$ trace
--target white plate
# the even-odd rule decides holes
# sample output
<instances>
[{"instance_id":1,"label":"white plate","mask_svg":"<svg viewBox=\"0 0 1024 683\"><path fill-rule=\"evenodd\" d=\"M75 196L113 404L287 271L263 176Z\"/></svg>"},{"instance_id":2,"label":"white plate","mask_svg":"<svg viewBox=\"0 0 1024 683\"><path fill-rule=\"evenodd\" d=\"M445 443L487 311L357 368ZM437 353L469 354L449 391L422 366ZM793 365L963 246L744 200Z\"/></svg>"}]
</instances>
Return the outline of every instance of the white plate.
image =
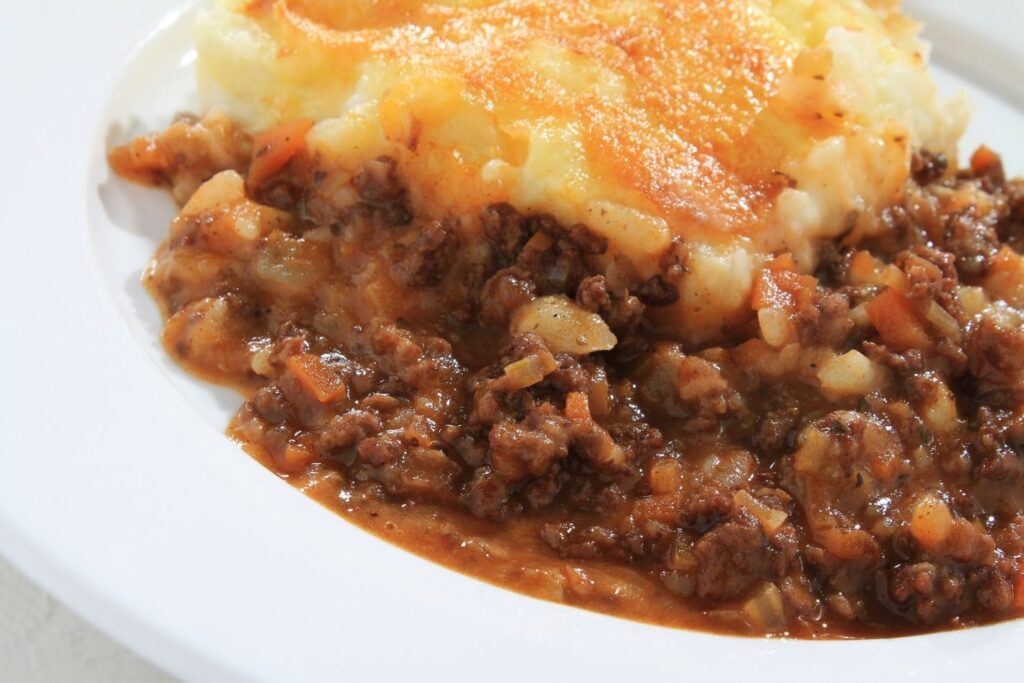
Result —
<instances>
[{"instance_id":1,"label":"white plate","mask_svg":"<svg viewBox=\"0 0 1024 683\"><path fill-rule=\"evenodd\" d=\"M730 638L647 626L519 596L453 573L378 541L311 502L261 468L221 434L239 398L189 379L164 357L154 341L160 320L138 283L139 269L166 228L172 209L167 197L111 179L102 156L110 141L162 123L190 100L187 21L166 2L88 2L13 3L0 24L0 72L2 79L0 197L0 497L0 552L78 612L171 672L191 679L375 679L514 680L730 679L755 675L767 681L825 675L832 681L884 679L897 670L904 680L950 680L1011 677L1024 669L1024 621L959 632L884 641L812 643ZM913 4L929 19L944 88L968 83L978 111L964 147L984 141L1003 153L1011 172L1024 173L1024 52L1015 43L1024 15L1022 5L1001 0L967 3L935 0ZM150 32L140 51L124 56ZM991 63L999 75L983 75Z\"/></svg>"}]
</instances>

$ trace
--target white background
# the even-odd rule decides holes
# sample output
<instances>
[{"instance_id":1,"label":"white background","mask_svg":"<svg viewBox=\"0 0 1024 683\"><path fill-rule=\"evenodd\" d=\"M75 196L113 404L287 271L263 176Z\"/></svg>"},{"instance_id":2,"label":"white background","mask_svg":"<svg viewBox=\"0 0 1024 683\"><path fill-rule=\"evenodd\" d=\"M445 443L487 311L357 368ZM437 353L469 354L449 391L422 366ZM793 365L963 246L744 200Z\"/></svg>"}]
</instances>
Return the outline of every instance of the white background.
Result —
<instances>
[{"instance_id":1,"label":"white background","mask_svg":"<svg viewBox=\"0 0 1024 683\"><path fill-rule=\"evenodd\" d=\"M0 558L0 681L102 681L112 683L132 681L160 682L174 680L95 629L36 587Z\"/></svg>"}]
</instances>

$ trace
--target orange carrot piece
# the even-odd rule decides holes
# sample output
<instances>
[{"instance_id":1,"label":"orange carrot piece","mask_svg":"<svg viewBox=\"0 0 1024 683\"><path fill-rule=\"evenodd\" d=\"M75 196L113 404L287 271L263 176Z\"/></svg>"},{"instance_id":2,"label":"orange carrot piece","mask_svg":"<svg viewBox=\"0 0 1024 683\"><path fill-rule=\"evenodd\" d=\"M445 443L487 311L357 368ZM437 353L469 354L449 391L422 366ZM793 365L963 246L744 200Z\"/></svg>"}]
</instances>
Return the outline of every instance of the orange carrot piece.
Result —
<instances>
[{"instance_id":1,"label":"orange carrot piece","mask_svg":"<svg viewBox=\"0 0 1024 683\"><path fill-rule=\"evenodd\" d=\"M897 459L889 451L883 451L869 458L868 464L871 471L875 476L884 481L890 480L895 476L898 463Z\"/></svg>"},{"instance_id":2,"label":"orange carrot piece","mask_svg":"<svg viewBox=\"0 0 1024 683\"><path fill-rule=\"evenodd\" d=\"M870 283L876 280L879 275L880 265L879 261L867 251L862 250L856 252L851 259L849 273L851 278L857 283Z\"/></svg>"},{"instance_id":3,"label":"orange carrot piece","mask_svg":"<svg viewBox=\"0 0 1024 683\"><path fill-rule=\"evenodd\" d=\"M992 261L988 272L982 284L986 292L991 298L1003 300L1012 306L1019 307L1024 305L1024 258L1011 247L1003 246Z\"/></svg>"},{"instance_id":4,"label":"orange carrot piece","mask_svg":"<svg viewBox=\"0 0 1024 683\"><path fill-rule=\"evenodd\" d=\"M787 252L776 256L766 266L769 270L776 271L796 271L796 265L794 260L792 254Z\"/></svg>"},{"instance_id":5,"label":"orange carrot piece","mask_svg":"<svg viewBox=\"0 0 1024 683\"><path fill-rule=\"evenodd\" d=\"M997 253L991 264L989 272L997 274L1016 274L1020 269L1020 263L1023 257L1009 246L1003 246Z\"/></svg>"},{"instance_id":6,"label":"orange carrot piece","mask_svg":"<svg viewBox=\"0 0 1024 683\"><path fill-rule=\"evenodd\" d=\"M567 393L565 403L565 415L572 420L577 421L589 420L591 417L589 405L589 399L586 393L576 391Z\"/></svg>"},{"instance_id":7,"label":"orange carrot piece","mask_svg":"<svg viewBox=\"0 0 1024 683\"><path fill-rule=\"evenodd\" d=\"M1017 576L1014 585L1014 607L1018 609L1024 609L1024 569Z\"/></svg>"},{"instance_id":8,"label":"orange carrot piece","mask_svg":"<svg viewBox=\"0 0 1024 683\"><path fill-rule=\"evenodd\" d=\"M253 142L253 155L247 178L248 188L257 188L282 170L293 157L305 147L307 134L314 123L311 119L303 118L288 122L256 135Z\"/></svg>"},{"instance_id":9,"label":"orange carrot piece","mask_svg":"<svg viewBox=\"0 0 1024 683\"><path fill-rule=\"evenodd\" d=\"M321 403L329 403L343 396L345 392L345 385L341 378L331 369L323 364L318 356L311 354L299 354L288 357L285 362L285 366L296 378L305 390L313 396Z\"/></svg>"},{"instance_id":10,"label":"orange carrot piece","mask_svg":"<svg viewBox=\"0 0 1024 683\"><path fill-rule=\"evenodd\" d=\"M796 306L797 301L817 286L817 281L814 277L800 274L792 270L777 270L770 266L761 272L755 281L752 296L752 306L754 310L761 310L767 308L782 308L791 309Z\"/></svg>"},{"instance_id":11,"label":"orange carrot piece","mask_svg":"<svg viewBox=\"0 0 1024 683\"><path fill-rule=\"evenodd\" d=\"M793 297L780 288L776 280L773 276L773 271L763 270L755 280L752 295L752 307L755 311L767 308L791 308L794 304Z\"/></svg>"},{"instance_id":12,"label":"orange carrot piece","mask_svg":"<svg viewBox=\"0 0 1024 683\"><path fill-rule=\"evenodd\" d=\"M864 306L871 322L878 331L883 341L896 350L919 349L929 348L931 341L922 318L907 298L890 287Z\"/></svg>"},{"instance_id":13,"label":"orange carrot piece","mask_svg":"<svg viewBox=\"0 0 1024 683\"><path fill-rule=\"evenodd\" d=\"M999 169L1002 165L1001 157L992 150L983 144L975 151L971 157L970 162L971 167L975 174L982 175L994 170Z\"/></svg>"}]
</instances>

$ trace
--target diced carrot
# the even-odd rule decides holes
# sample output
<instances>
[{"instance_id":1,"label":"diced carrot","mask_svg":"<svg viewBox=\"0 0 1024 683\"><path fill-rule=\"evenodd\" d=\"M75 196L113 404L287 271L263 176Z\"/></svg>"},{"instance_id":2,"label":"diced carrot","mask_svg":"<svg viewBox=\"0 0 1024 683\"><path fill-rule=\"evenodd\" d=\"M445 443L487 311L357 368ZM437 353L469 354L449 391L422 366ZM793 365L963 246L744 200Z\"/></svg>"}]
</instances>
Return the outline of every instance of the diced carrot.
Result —
<instances>
[{"instance_id":1,"label":"diced carrot","mask_svg":"<svg viewBox=\"0 0 1024 683\"><path fill-rule=\"evenodd\" d=\"M576 421L585 421L591 418L588 395L585 393L576 391L567 393L565 403L565 415L570 419Z\"/></svg>"},{"instance_id":2,"label":"diced carrot","mask_svg":"<svg viewBox=\"0 0 1024 683\"><path fill-rule=\"evenodd\" d=\"M982 175L1001 168L1002 164L1001 158L992 150L983 144L975 151L971 157L970 162L971 167L975 174Z\"/></svg>"},{"instance_id":3,"label":"diced carrot","mask_svg":"<svg viewBox=\"0 0 1024 683\"><path fill-rule=\"evenodd\" d=\"M253 142L253 155L247 178L248 188L256 188L281 171L294 156L304 148L306 135L313 125L312 119L303 118L288 122L256 135Z\"/></svg>"},{"instance_id":4,"label":"diced carrot","mask_svg":"<svg viewBox=\"0 0 1024 683\"><path fill-rule=\"evenodd\" d=\"M1024 258L1012 248L1004 246L992 261L987 276L982 284L986 292L990 297L1002 300L1015 307L1024 306Z\"/></svg>"},{"instance_id":5,"label":"diced carrot","mask_svg":"<svg viewBox=\"0 0 1024 683\"><path fill-rule=\"evenodd\" d=\"M1020 269L1021 255L1010 247L1004 245L997 253L990 266L990 272L1001 272L1014 273Z\"/></svg>"},{"instance_id":6,"label":"diced carrot","mask_svg":"<svg viewBox=\"0 0 1024 683\"><path fill-rule=\"evenodd\" d=\"M818 279L812 276L800 274L794 271L782 271L779 275L781 279L780 285L792 294L797 297L805 295L809 292L815 290L818 284Z\"/></svg>"},{"instance_id":7,"label":"diced carrot","mask_svg":"<svg viewBox=\"0 0 1024 683\"><path fill-rule=\"evenodd\" d=\"M865 309L871 322L878 331L885 344L896 350L919 349L928 348L931 344L923 319L904 295L892 289L887 289L865 305Z\"/></svg>"},{"instance_id":8,"label":"diced carrot","mask_svg":"<svg viewBox=\"0 0 1024 683\"><path fill-rule=\"evenodd\" d=\"M765 308L793 308L799 299L817 286L817 281L814 277L800 274L791 270L776 270L769 267L760 273L754 284L752 298L752 306L754 310L761 310Z\"/></svg>"},{"instance_id":9,"label":"diced carrot","mask_svg":"<svg viewBox=\"0 0 1024 683\"><path fill-rule=\"evenodd\" d=\"M752 308L757 311L768 308L791 308L794 304L792 296L780 288L776 280L773 276L773 271L763 270L755 281L752 294Z\"/></svg>"},{"instance_id":10,"label":"diced carrot","mask_svg":"<svg viewBox=\"0 0 1024 683\"><path fill-rule=\"evenodd\" d=\"M868 463L871 473L880 480L887 481L892 479L896 473L898 462L897 458L893 456L891 452L883 451L873 455L868 459Z\"/></svg>"},{"instance_id":11,"label":"diced carrot","mask_svg":"<svg viewBox=\"0 0 1024 683\"><path fill-rule=\"evenodd\" d=\"M796 271L796 265L794 260L792 254L787 252L776 256L766 265L766 268L773 271Z\"/></svg>"},{"instance_id":12,"label":"diced carrot","mask_svg":"<svg viewBox=\"0 0 1024 683\"><path fill-rule=\"evenodd\" d=\"M322 403L329 403L343 396L345 391L345 385L341 378L331 369L323 364L320 358L313 354L297 354L287 358L284 365L296 378L305 390Z\"/></svg>"},{"instance_id":13,"label":"diced carrot","mask_svg":"<svg viewBox=\"0 0 1024 683\"><path fill-rule=\"evenodd\" d=\"M879 276L882 265L870 252L862 250L856 252L853 256L850 262L849 273L849 277L854 284L870 284L875 282Z\"/></svg>"},{"instance_id":14,"label":"diced carrot","mask_svg":"<svg viewBox=\"0 0 1024 683\"><path fill-rule=\"evenodd\" d=\"M1014 585L1014 606L1018 609L1024 609L1024 571L1022 571L1017 576Z\"/></svg>"}]
</instances>

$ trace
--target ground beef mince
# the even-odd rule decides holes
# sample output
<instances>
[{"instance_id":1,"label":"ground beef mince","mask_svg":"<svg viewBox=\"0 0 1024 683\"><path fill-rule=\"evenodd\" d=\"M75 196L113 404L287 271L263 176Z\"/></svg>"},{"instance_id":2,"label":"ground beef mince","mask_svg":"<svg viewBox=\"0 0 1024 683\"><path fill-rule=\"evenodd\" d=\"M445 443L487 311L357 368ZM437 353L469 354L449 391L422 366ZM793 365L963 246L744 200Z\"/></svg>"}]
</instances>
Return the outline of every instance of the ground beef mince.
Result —
<instances>
[{"instance_id":1,"label":"ground beef mince","mask_svg":"<svg viewBox=\"0 0 1024 683\"><path fill-rule=\"evenodd\" d=\"M990 622L1024 613L1024 260L1024 183L1007 180L990 151L976 155L975 167L953 172L946 158L921 152L914 160L905 203L885 211L882 231L853 247L843 238L820 246L816 275L801 274L786 253L766 262L755 284L749 323L713 347L690 347L660 332L651 313L676 302L689 247L674 242L661 260L662 272L640 276L609 255L607 242L589 229L497 203L464 217L415 215L395 159L375 158L349 177L327 170L300 146L272 167L229 120L182 117L164 133L113 151L111 161L123 175L169 186L184 207L145 281L166 312L163 342L177 361L200 375L241 388L248 397L229 429L259 460L325 504L388 539L456 568L532 594L648 621L740 633L823 637L882 636Z\"/></svg>"}]
</instances>

